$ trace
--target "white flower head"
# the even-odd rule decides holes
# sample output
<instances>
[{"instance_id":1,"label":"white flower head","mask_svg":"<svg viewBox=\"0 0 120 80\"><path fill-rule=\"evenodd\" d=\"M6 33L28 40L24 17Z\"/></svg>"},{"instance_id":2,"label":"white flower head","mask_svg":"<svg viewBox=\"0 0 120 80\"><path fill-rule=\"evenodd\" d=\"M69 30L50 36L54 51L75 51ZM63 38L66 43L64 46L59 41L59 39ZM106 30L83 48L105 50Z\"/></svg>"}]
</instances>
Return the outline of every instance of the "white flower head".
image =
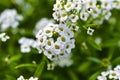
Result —
<instances>
[{"instance_id":1,"label":"white flower head","mask_svg":"<svg viewBox=\"0 0 120 80\"><path fill-rule=\"evenodd\" d=\"M26 79L22 76L21 75L18 79L17 77L17 80L38 80L38 78L36 76L35 78L33 77L28 78L30 79Z\"/></svg>"},{"instance_id":2,"label":"white flower head","mask_svg":"<svg viewBox=\"0 0 120 80\"><path fill-rule=\"evenodd\" d=\"M54 4L54 8L53 9L54 11L61 10L62 9L62 5L61 2L56 2L56 4Z\"/></svg>"},{"instance_id":3,"label":"white flower head","mask_svg":"<svg viewBox=\"0 0 120 80\"><path fill-rule=\"evenodd\" d=\"M64 5L64 7L67 12L71 11L74 7L73 3L69 1L65 4L67 5Z\"/></svg>"},{"instance_id":4,"label":"white flower head","mask_svg":"<svg viewBox=\"0 0 120 80\"><path fill-rule=\"evenodd\" d=\"M74 1L74 9L78 10L77 11L78 13L81 9L81 7L82 5L80 1Z\"/></svg>"},{"instance_id":5,"label":"white flower head","mask_svg":"<svg viewBox=\"0 0 120 80\"><path fill-rule=\"evenodd\" d=\"M56 11L55 13L54 11L52 15L54 19L58 21L60 18L60 13Z\"/></svg>"},{"instance_id":6,"label":"white flower head","mask_svg":"<svg viewBox=\"0 0 120 80\"><path fill-rule=\"evenodd\" d=\"M31 51L30 46L26 45L21 45L20 49L21 47L21 52L24 53L29 53Z\"/></svg>"},{"instance_id":7,"label":"white flower head","mask_svg":"<svg viewBox=\"0 0 120 80\"><path fill-rule=\"evenodd\" d=\"M31 77L27 80L38 80L38 78L37 77L33 78L35 77Z\"/></svg>"},{"instance_id":8,"label":"white flower head","mask_svg":"<svg viewBox=\"0 0 120 80\"><path fill-rule=\"evenodd\" d=\"M109 73L109 78L112 79L118 79L118 72L116 71L110 70Z\"/></svg>"},{"instance_id":9,"label":"white flower head","mask_svg":"<svg viewBox=\"0 0 120 80\"><path fill-rule=\"evenodd\" d=\"M86 21L88 19L89 15L87 12L83 11L81 12L80 13L80 18L81 20Z\"/></svg>"},{"instance_id":10,"label":"white flower head","mask_svg":"<svg viewBox=\"0 0 120 80\"><path fill-rule=\"evenodd\" d=\"M96 7L97 8L92 9L92 13L91 14L93 18L97 18L100 14L101 13L101 9L100 9Z\"/></svg>"},{"instance_id":11,"label":"white flower head","mask_svg":"<svg viewBox=\"0 0 120 80\"><path fill-rule=\"evenodd\" d=\"M73 23L78 22L76 21L80 18L76 15L72 14L69 16L69 18Z\"/></svg>"},{"instance_id":12,"label":"white flower head","mask_svg":"<svg viewBox=\"0 0 120 80\"><path fill-rule=\"evenodd\" d=\"M54 64L52 63L48 63L47 66L47 70L54 70Z\"/></svg>"},{"instance_id":13,"label":"white flower head","mask_svg":"<svg viewBox=\"0 0 120 80\"><path fill-rule=\"evenodd\" d=\"M60 14L60 21L62 22L66 20L67 20L68 16L67 12L65 11L61 11Z\"/></svg>"},{"instance_id":14,"label":"white flower head","mask_svg":"<svg viewBox=\"0 0 120 80\"><path fill-rule=\"evenodd\" d=\"M52 22L54 23L55 22L51 19L43 18L41 19L37 22L35 26L34 32L35 36L37 34L39 30L41 30L47 25Z\"/></svg>"},{"instance_id":15,"label":"white flower head","mask_svg":"<svg viewBox=\"0 0 120 80\"><path fill-rule=\"evenodd\" d=\"M1 33L0 35L0 39L4 42L8 41L6 40L9 39L11 38L7 35L5 34L7 33Z\"/></svg>"},{"instance_id":16,"label":"white flower head","mask_svg":"<svg viewBox=\"0 0 120 80\"><path fill-rule=\"evenodd\" d=\"M62 24L53 24L51 23L47 25L47 27L46 25L44 29L39 32L38 33L36 36L36 37L38 41L39 47L37 47L38 51L40 50L40 53L42 49L42 51L47 58L53 61L54 60L60 59L58 58L62 55L63 57L66 56L66 55L60 54L64 52L64 54L66 54L67 51L64 51L67 49L65 48L67 44L65 43L69 43L71 45L69 45L70 47L68 48L68 52L71 53L71 49L74 48L74 43L73 39L74 40L73 38L74 34L72 30L66 27L68 26L65 24L60 23ZM50 33L50 35L46 34L49 33ZM47 33L44 32L48 31L47 32Z\"/></svg>"},{"instance_id":17,"label":"white flower head","mask_svg":"<svg viewBox=\"0 0 120 80\"><path fill-rule=\"evenodd\" d=\"M105 9L109 10L112 9L112 0L101 0L102 3L101 6L104 10Z\"/></svg>"},{"instance_id":18,"label":"white flower head","mask_svg":"<svg viewBox=\"0 0 120 80\"><path fill-rule=\"evenodd\" d=\"M93 35L94 29L93 29L89 27L88 26L87 33L88 34L91 36Z\"/></svg>"},{"instance_id":19,"label":"white flower head","mask_svg":"<svg viewBox=\"0 0 120 80\"><path fill-rule=\"evenodd\" d=\"M0 18L1 30L4 31L8 28L10 27L15 28L19 25L19 21L20 21L24 18L20 15L16 13L18 12L14 9L7 9L5 10L1 13Z\"/></svg>"},{"instance_id":20,"label":"white flower head","mask_svg":"<svg viewBox=\"0 0 120 80\"><path fill-rule=\"evenodd\" d=\"M106 20L109 20L110 16L112 15L110 11L109 10L105 10L104 9L103 14Z\"/></svg>"},{"instance_id":21,"label":"white flower head","mask_svg":"<svg viewBox=\"0 0 120 80\"><path fill-rule=\"evenodd\" d=\"M107 77L105 76L99 76L98 75L97 80L107 80Z\"/></svg>"},{"instance_id":22,"label":"white flower head","mask_svg":"<svg viewBox=\"0 0 120 80\"><path fill-rule=\"evenodd\" d=\"M95 8L96 6L97 1L95 0L87 0L85 5L87 9L88 8Z\"/></svg>"}]
</instances>

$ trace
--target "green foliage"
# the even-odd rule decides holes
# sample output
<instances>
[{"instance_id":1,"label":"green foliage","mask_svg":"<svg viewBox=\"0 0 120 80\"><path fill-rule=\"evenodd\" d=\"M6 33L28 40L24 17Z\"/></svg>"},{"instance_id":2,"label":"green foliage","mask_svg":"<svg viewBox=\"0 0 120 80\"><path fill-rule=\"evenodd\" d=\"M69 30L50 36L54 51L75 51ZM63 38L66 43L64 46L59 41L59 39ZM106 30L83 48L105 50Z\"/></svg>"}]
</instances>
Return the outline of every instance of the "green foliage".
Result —
<instances>
[{"instance_id":1,"label":"green foliage","mask_svg":"<svg viewBox=\"0 0 120 80\"><path fill-rule=\"evenodd\" d=\"M18 12L24 16L24 20L20 22L19 28L14 30L10 29L9 28L6 32L10 37L11 35L11 39L6 42L5 43L0 41L0 72L1 70L0 76L0 80L15 80L21 75L25 76L25 78L28 78L32 76L37 77L41 80L96 80L97 76L99 75L101 71L107 70L108 66L110 65L115 66L120 64L120 44L117 43L120 41L120 21L119 16L120 10L112 10L113 15L112 16L110 20L106 21L101 25L100 26L96 24L87 24L83 25L83 24L78 22L79 26L81 26L78 32L76 32L75 36L76 42L75 46L76 45L75 49L72 50L72 55L73 65L69 67L66 67L62 68L58 66L56 66L54 70L48 71L46 67L47 67L47 63L51 62L45 58L44 58L42 54L38 54L38 52L33 49L30 53L26 53L24 54L20 52L20 45L18 44L18 40L22 37L24 36L32 38L36 39L34 38L33 32L36 22L45 17L49 18L48 19L52 18L52 13L53 13L52 9L55 2L55 0L25 0L25 4L21 6L16 5L15 0L0 0L0 13L5 9L9 8L12 9L16 8ZM91 27L95 29L94 35L92 36L87 35L86 32L88 27ZM96 36L101 38L101 43L99 44L98 45L95 41ZM111 20L115 18L115 21ZM28 9L23 9L26 7ZM28 5L28 7L25 6ZM84 45L82 44L85 43Z\"/></svg>"}]
</instances>

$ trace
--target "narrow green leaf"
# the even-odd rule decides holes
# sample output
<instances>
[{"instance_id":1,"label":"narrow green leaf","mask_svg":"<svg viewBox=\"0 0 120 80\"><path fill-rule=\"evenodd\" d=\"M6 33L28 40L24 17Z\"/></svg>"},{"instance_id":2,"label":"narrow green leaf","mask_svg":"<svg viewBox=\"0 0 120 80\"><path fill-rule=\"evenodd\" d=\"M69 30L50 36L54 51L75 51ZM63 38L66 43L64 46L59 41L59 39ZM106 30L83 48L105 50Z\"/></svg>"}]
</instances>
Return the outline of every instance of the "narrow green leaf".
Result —
<instances>
[{"instance_id":1,"label":"narrow green leaf","mask_svg":"<svg viewBox=\"0 0 120 80\"><path fill-rule=\"evenodd\" d=\"M76 74L75 75L75 71L74 73L73 71L69 69L68 72L68 73L70 76L72 80L79 80Z\"/></svg>"},{"instance_id":2,"label":"narrow green leaf","mask_svg":"<svg viewBox=\"0 0 120 80\"><path fill-rule=\"evenodd\" d=\"M95 57L89 57L88 60L98 63L101 63L101 60Z\"/></svg>"},{"instance_id":3,"label":"narrow green leaf","mask_svg":"<svg viewBox=\"0 0 120 80\"><path fill-rule=\"evenodd\" d=\"M16 69L24 67L36 67L36 65L35 64L31 64L27 63L25 64L21 64L15 67Z\"/></svg>"},{"instance_id":4,"label":"narrow green leaf","mask_svg":"<svg viewBox=\"0 0 120 80\"><path fill-rule=\"evenodd\" d=\"M10 59L10 62L13 62L19 60L21 57L21 55L14 55L16 56L12 56Z\"/></svg>"},{"instance_id":5,"label":"narrow green leaf","mask_svg":"<svg viewBox=\"0 0 120 80\"><path fill-rule=\"evenodd\" d=\"M112 62L112 64L116 65L114 64L120 64L120 57L115 58Z\"/></svg>"},{"instance_id":6,"label":"narrow green leaf","mask_svg":"<svg viewBox=\"0 0 120 80\"><path fill-rule=\"evenodd\" d=\"M87 80L96 80L98 75L100 74L100 71L99 71L95 73Z\"/></svg>"},{"instance_id":7,"label":"narrow green leaf","mask_svg":"<svg viewBox=\"0 0 120 80\"><path fill-rule=\"evenodd\" d=\"M45 65L45 62L43 60L38 66L35 72L34 77L40 77Z\"/></svg>"},{"instance_id":8,"label":"narrow green leaf","mask_svg":"<svg viewBox=\"0 0 120 80\"><path fill-rule=\"evenodd\" d=\"M108 40L103 43L103 47L113 47L118 45L118 43L119 39L112 39Z\"/></svg>"},{"instance_id":9,"label":"narrow green leaf","mask_svg":"<svg viewBox=\"0 0 120 80\"><path fill-rule=\"evenodd\" d=\"M102 50L101 45L96 43L95 42L95 41L91 39L87 39L88 44L94 48L100 51Z\"/></svg>"},{"instance_id":10,"label":"narrow green leaf","mask_svg":"<svg viewBox=\"0 0 120 80\"><path fill-rule=\"evenodd\" d=\"M96 24L86 24L88 25L84 25L83 28L87 29L89 27L95 27L99 25Z\"/></svg>"}]
</instances>

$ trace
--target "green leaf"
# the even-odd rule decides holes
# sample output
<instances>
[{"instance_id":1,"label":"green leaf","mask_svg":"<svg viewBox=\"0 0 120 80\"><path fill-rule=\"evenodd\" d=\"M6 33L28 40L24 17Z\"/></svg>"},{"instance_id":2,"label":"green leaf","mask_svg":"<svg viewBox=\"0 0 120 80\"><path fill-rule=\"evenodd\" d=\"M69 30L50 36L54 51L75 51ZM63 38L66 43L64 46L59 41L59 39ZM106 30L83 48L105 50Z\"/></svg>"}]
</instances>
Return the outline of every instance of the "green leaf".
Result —
<instances>
[{"instance_id":1,"label":"green leaf","mask_svg":"<svg viewBox=\"0 0 120 80\"><path fill-rule=\"evenodd\" d=\"M118 45L118 43L119 39L112 39L108 40L103 43L103 47L113 47Z\"/></svg>"},{"instance_id":2,"label":"green leaf","mask_svg":"<svg viewBox=\"0 0 120 80\"><path fill-rule=\"evenodd\" d=\"M101 63L101 60L95 57L89 57L88 60L98 63Z\"/></svg>"},{"instance_id":3,"label":"green leaf","mask_svg":"<svg viewBox=\"0 0 120 80\"><path fill-rule=\"evenodd\" d=\"M78 77L73 70L69 69L68 72L68 73L70 76L72 80L79 80Z\"/></svg>"},{"instance_id":4,"label":"green leaf","mask_svg":"<svg viewBox=\"0 0 120 80\"><path fill-rule=\"evenodd\" d=\"M120 57L115 58L112 62L112 64L116 65L114 64L120 64Z\"/></svg>"},{"instance_id":5,"label":"green leaf","mask_svg":"<svg viewBox=\"0 0 120 80\"><path fill-rule=\"evenodd\" d=\"M24 67L36 67L36 64L31 64L27 63L25 64L21 64L15 67L16 69Z\"/></svg>"},{"instance_id":6,"label":"green leaf","mask_svg":"<svg viewBox=\"0 0 120 80\"><path fill-rule=\"evenodd\" d=\"M89 27L95 27L99 25L96 24L87 24L82 27L85 29L87 29Z\"/></svg>"},{"instance_id":7,"label":"green leaf","mask_svg":"<svg viewBox=\"0 0 120 80\"><path fill-rule=\"evenodd\" d=\"M101 51L102 49L100 44L95 43L95 41L91 39L87 39L87 43L91 46L97 50Z\"/></svg>"},{"instance_id":8,"label":"green leaf","mask_svg":"<svg viewBox=\"0 0 120 80\"><path fill-rule=\"evenodd\" d=\"M99 71L95 73L87 80L96 80L98 75L100 74L100 71Z\"/></svg>"},{"instance_id":9,"label":"green leaf","mask_svg":"<svg viewBox=\"0 0 120 80\"><path fill-rule=\"evenodd\" d=\"M35 72L34 77L40 77L45 65L45 62L43 60L38 66Z\"/></svg>"},{"instance_id":10,"label":"green leaf","mask_svg":"<svg viewBox=\"0 0 120 80\"><path fill-rule=\"evenodd\" d=\"M10 59L10 61L11 63L20 59L21 57L21 55L14 55L16 56L12 56Z\"/></svg>"}]
</instances>

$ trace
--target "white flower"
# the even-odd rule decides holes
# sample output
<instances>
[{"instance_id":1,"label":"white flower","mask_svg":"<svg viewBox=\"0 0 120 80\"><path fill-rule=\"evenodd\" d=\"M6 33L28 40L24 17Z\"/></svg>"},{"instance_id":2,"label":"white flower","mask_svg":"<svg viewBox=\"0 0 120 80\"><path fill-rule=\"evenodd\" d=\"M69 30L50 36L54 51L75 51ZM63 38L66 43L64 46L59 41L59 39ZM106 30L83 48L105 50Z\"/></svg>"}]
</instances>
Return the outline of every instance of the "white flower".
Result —
<instances>
[{"instance_id":1,"label":"white flower","mask_svg":"<svg viewBox=\"0 0 120 80\"><path fill-rule=\"evenodd\" d=\"M50 39L46 41L45 49L47 49L51 48L54 42L53 38L50 38Z\"/></svg>"},{"instance_id":2,"label":"white flower","mask_svg":"<svg viewBox=\"0 0 120 80\"><path fill-rule=\"evenodd\" d=\"M66 44L66 42L70 40L71 39L67 36L60 36L62 37L58 37L57 40L59 43Z\"/></svg>"},{"instance_id":3,"label":"white flower","mask_svg":"<svg viewBox=\"0 0 120 80\"><path fill-rule=\"evenodd\" d=\"M38 80L38 78L36 76L35 78L33 77L28 78L30 79L26 79L22 76L21 75L18 79L17 77L17 80Z\"/></svg>"},{"instance_id":4,"label":"white flower","mask_svg":"<svg viewBox=\"0 0 120 80\"><path fill-rule=\"evenodd\" d=\"M118 65L113 69L116 71L120 73L120 65Z\"/></svg>"},{"instance_id":5,"label":"white flower","mask_svg":"<svg viewBox=\"0 0 120 80\"><path fill-rule=\"evenodd\" d=\"M98 76L97 79L100 80L107 80L107 77L105 76Z\"/></svg>"},{"instance_id":6,"label":"white flower","mask_svg":"<svg viewBox=\"0 0 120 80\"><path fill-rule=\"evenodd\" d=\"M78 10L77 11L78 13L81 9L81 2L79 1L74 1L74 9Z\"/></svg>"},{"instance_id":7,"label":"white flower","mask_svg":"<svg viewBox=\"0 0 120 80\"><path fill-rule=\"evenodd\" d=\"M101 0L102 4L101 3L101 8L109 10L112 9L112 0Z\"/></svg>"},{"instance_id":8,"label":"white flower","mask_svg":"<svg viewBox=\"0 0 120 80\"><path fill-rule=\"evenodd\" d=\"M118 72L116 71L110 70L109 73L109 78L112 79L118 79Z\"/></svg>"},{"instance_id":9,"label":"white flower","mask_svg":"<svg viewBox=\"0 0 120 80\"><path fill-rule=\"evenodd\" d=\"M60 53L64 45L60 44L59 40L58 42L57 40L53 45L54 52L57 54L61 54Z\"/></svg>"},{"instance_id":10,"label":"white flower","mask_svg":"<svg viewBox=\"0 0 120 80\"><path fill-rule=\"evenodd\" d=\"M89 15L87 12L83 11L81 11L80 14L80 19L84 21L86 21L88 19Z\"/></svg>"},{"instance_id":11,"label":"white flower","mask_svg":"<svg viewBox=\"0 0 120 80\"><path fill-rule=\"evenodd\" d=\"M49 63L48 65L47 63L47 70L54 70L54 64L53 63Z\"/></svg>"},{"instance_id":12,"label":"white flower","mask_svg":"<svg viewBox=\"0 0 120 80\"><path fill-rule=\"evenodd\" d=\"M27 80L38 80L38 78L37 77L33 78L35 77L31 77Z\"/></svg>"},{"instance_id":13,"label":"white flower","mask_svg":"<svg viewBox=\"0 0 120 80\"><path fill-rule=\"evenodd\" d=\"M120 9L120 0L115 0L112 5L113 5L113 8Z\"/></svg>"},{"instance_id":14,"label":"white flower","mask_svg":"<svg viewBox=\"0 0 120 80\"><path fill-rule=\"evenodd\" d=\"M80 30L79 29L79 26L78 26L74 24L73 24L70 26L71 30L76 31Z\"/></svg>"},{"instance_id":15,"label":"white flower","mask_svg":"<svg viewBox=\"0 0 120 80\"><path fill-rule=\"evenodd\" d=\"M0 35L0 39L4 42L8 41L6 40L9 39L11 38L7 35L5 34L7 33L1 33Z\"/></svg>"},{"instance_id":16,"label":"white flower","mask_svg":"<svg viewBox=\"0 0 120 80\"><path fill-rule=\"evenodd\" d=\"M21 77L17 78L17 80L25 80L23 76L19 76Z\"/></svg>"},{"instance_id":17,"label":"white flower","mask_svg":"<svg viewBox=\"0 0 120 80\"><path fill-rule=\"evenodd\" d=\"M74 45L75 40L73 39L71 40L69 41L71 42L66 43L65 47L65 51L66 50L68 54L70 54L72 49L75 47L75 43Z\"/></svg>"},{"instance_id":18,"label":"white flower","mask_svg":"<svg viewBox=\"0 0 120 80\"><path fill-rule=\"evenodd\" d=\"M95 43L100 44L102 40L100 39L102 38L98 37L96 38L95 39Z\"/></svg>"},{"instance_id":19,"label":"white flower","mask_svg":"<svg viewBox=\"0 0 120 80\"><path fill-rule=\"evenodd\" d=\"M67 12L71 11L74 7L73 3L69 1L65 4L67 5L64 5L64 7Z\"/></svg>"},{"instance_id":20,"label":"white flower","mask_svg":"<svg viewBox=\"0 0 120 80\"><path fill-rule=\"evenodd\" d=\"M103 10L103 14L106 20L108 20L112 14L111 13L109 10Z\"/></svg>"},{"instance_id":21,"label":"white flower","mask_svg":"<svg viewBox=\"0 0 120 80\"><path fill-rule=\"evenodd\" d=\"M27 53L31 51L30 46L26 45L22 44L24 45L21 45L20 49L21 47L21 52L23 53Z\"/></svg>"},{"instance_id":22,"label":"white flower","mask_svg":"<svg viewBox=\"0 0 120 80\"><path fill-rule=\"evenodd\" d=\"M46 18L43 18L41 19L37 22L35 26L34 32L35 36L41 28L41 31L45 26L52 22L54 23L54 22L51 18L50 20Z\"/></svg>"},{"instance_id":23,"label":"white flower","mask_svg":"<svg viewBox=\"0 0 120 80\"><path fill-rule=\"evenodd\" d=\"M87 9L88 8L95 8L96 6L97 1L95 0L87 0L85 5Z\"/></svg>"},{"instance_id":24,"label":"white flower","mask_svg":"<svg viewBox=\"0 0 120 80\"><path fill-rule=\"evenodd\" d=\"M89 27L88 26L87 33L88 34L91 36L93 35L94 29L93 29Z\"/></svg>"},{"instance_id":25,"label":"white flower","mask_svg":"<svg viewBox=\"0 0 120 80\"><path fill-rule=\"evenodd\" d=\"M60 14L60 20L61 22L65 21L68 17L67 12L63 11L61 11Z\"/></svg>"},{"instance_id":26,"label":"white flower","mask_svg":"<svg viewBox=\"0 0 120 80\"><path fill-rule=\"evenodd\" d=\"M54 8L53 9L54 11L59 10L63 9L62 8L62 6L60 2L56 2L58 3L54 4Z\"/></svg>"},{"instance_id":27,"label":"white flower","mask_svg":"<svg viewBox=\"0 0 120 80\"><path fill-rule=\"evenodd\" d=\"M69 17L70 20L74 23L79 19L77 15L71 14Z\"/></svg>"},{"instance_id":28,"label":"white flower","mask_svg":"<svg viewBox=\"0 0 120 80\"><path fill-rule=\"evenodd\" d=\"M58 21L60 18L60 13L56 11L55 13L54 11L52 15L54 19Z\"/></svg>"},{"instance_id":29,"label":"white flower","mask_svg":"<svg viewBox=\"0 0 120 80\"><path fill-rule=\"evenodd\" d=\"M48 26L43 30L44 35L49 36L47 37L52 37L53 33L51 32L53 32L53 28L52 28Z\"/></svg>"},{"instance_id":30,"label":"white flower","mask_svg":"<svg viewBox=\"0 0 120 80\"><path fill-rule=\"evenodd\" d=\"M101 11L101 9L100 9L96 7L97 8L91 9L93 10L91 14L92 16L92 18L96 18L100 15Z\"/></svg>"}]
</instances>

